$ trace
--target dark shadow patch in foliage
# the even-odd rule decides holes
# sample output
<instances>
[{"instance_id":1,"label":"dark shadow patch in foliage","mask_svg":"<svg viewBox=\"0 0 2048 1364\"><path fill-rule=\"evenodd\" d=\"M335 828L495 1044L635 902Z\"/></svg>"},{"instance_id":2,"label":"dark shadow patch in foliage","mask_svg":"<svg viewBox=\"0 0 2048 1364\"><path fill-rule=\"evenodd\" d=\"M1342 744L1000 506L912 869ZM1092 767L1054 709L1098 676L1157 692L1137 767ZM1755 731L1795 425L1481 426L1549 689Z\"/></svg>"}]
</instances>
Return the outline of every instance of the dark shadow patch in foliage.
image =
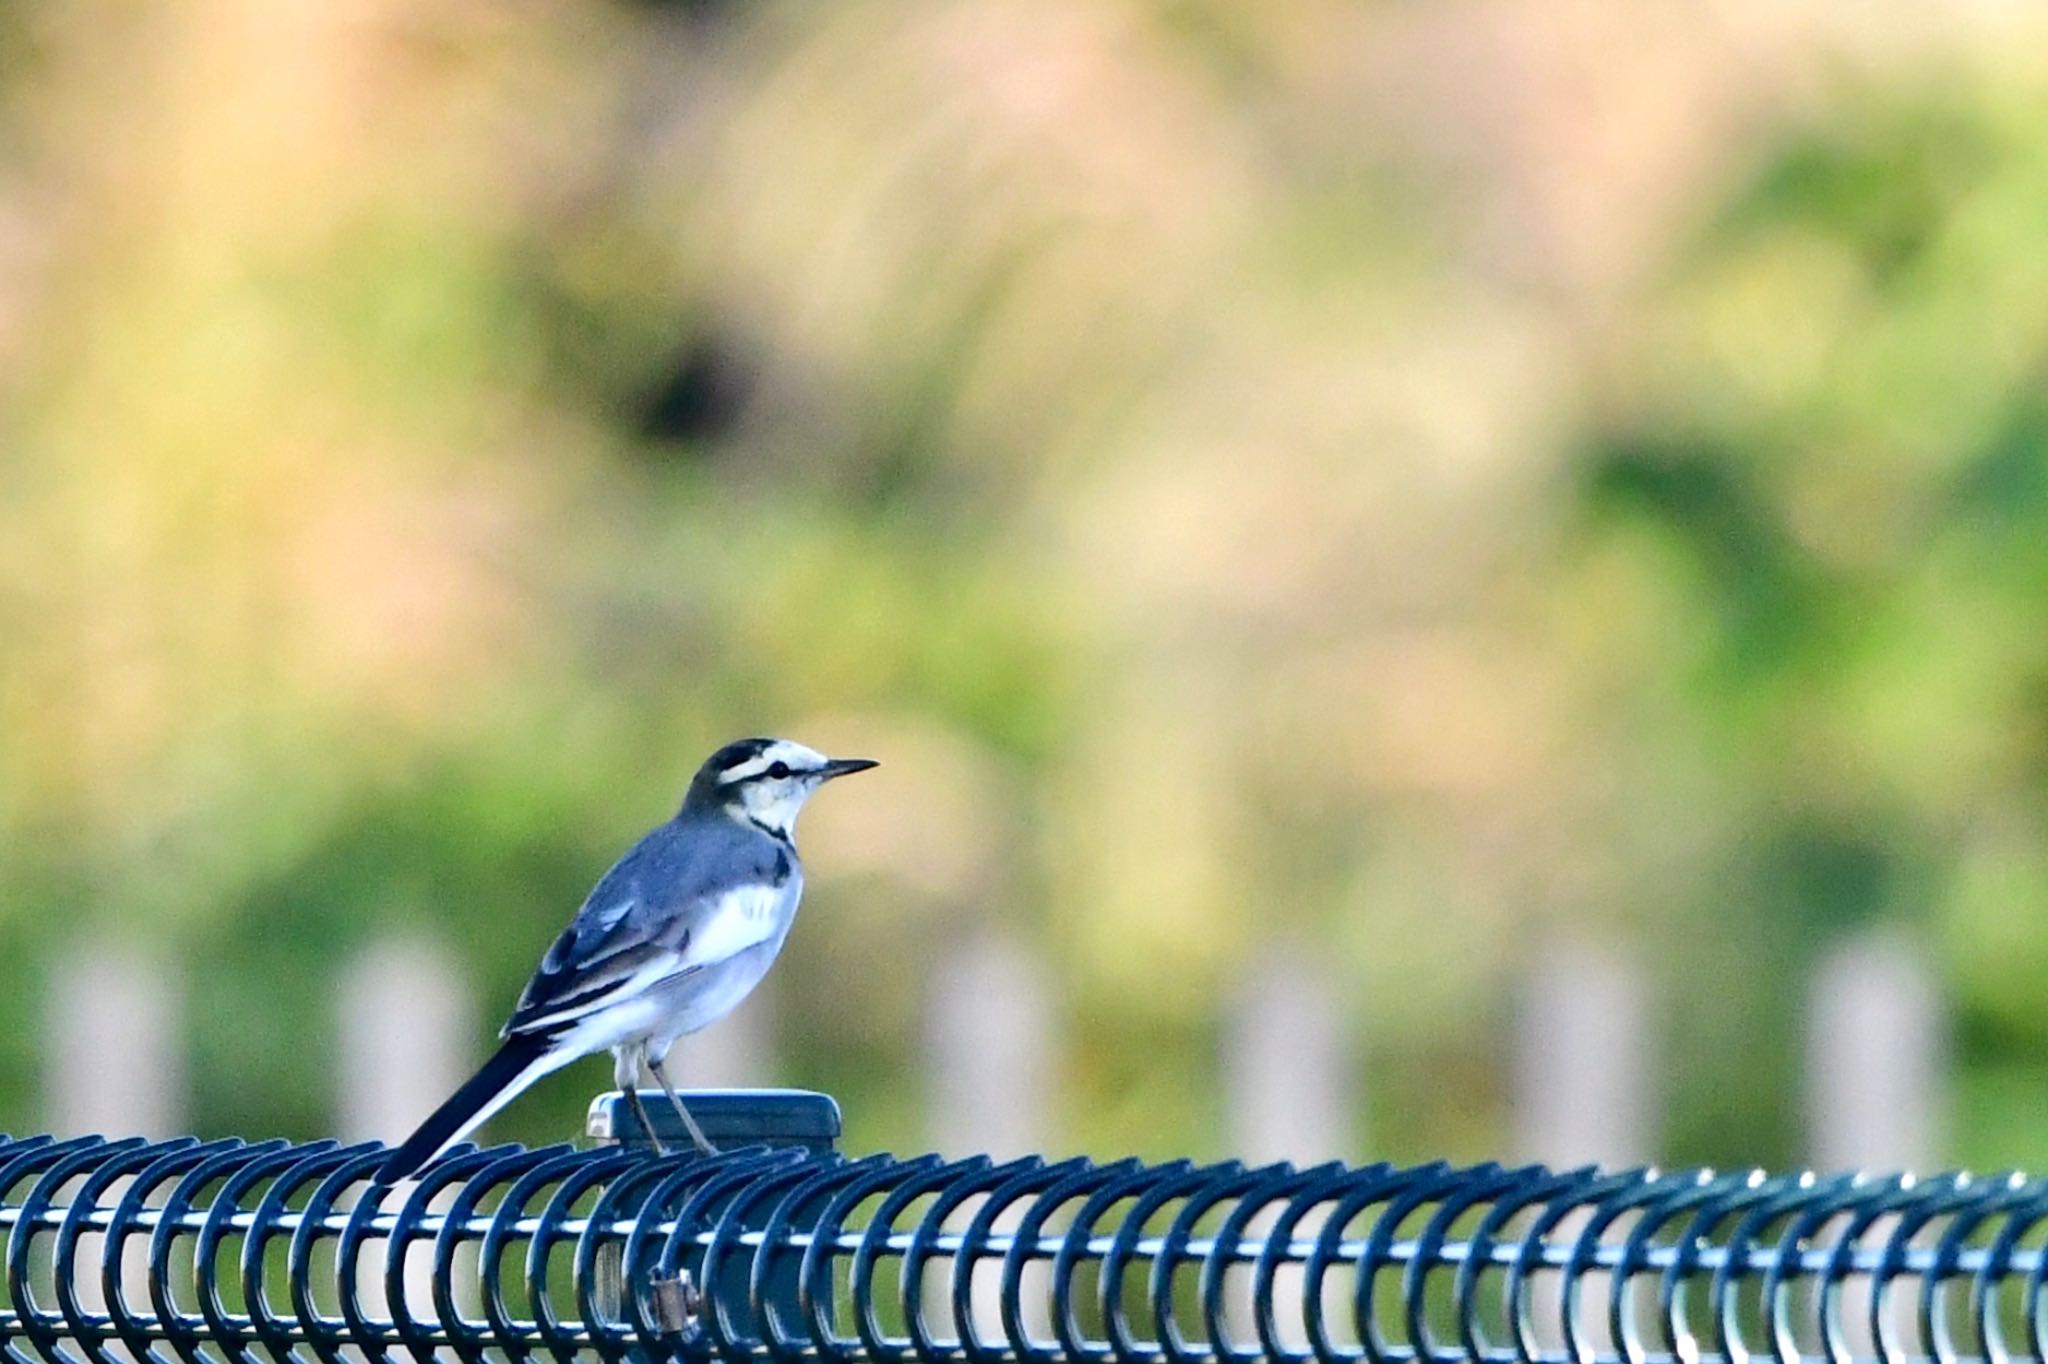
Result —
<instances>
[{"instance_id":1,"label":"dark shadow patch in foliage","mask_svg":"<svg viewBox=\"0 0 2048 1364\"><path fill-rule=\"evenodd\" d=\"M1705 438L1622 435L1600 441L1588 457L1582 501L1594 525L1627 518L1655 525L1697 565L1722 625L1721 664L1737 674L1771 671L1811 648L1821 622L1824 581L1779 523L1765 496L1751 483L1734 451Z\"/></svg>"},{"instance_id":2,"label":"dark shadow patch in foliage","mask_svg":"<svg viewBox=\"0 0 2048 1364\"><path fill-rule=\"evenodd\" d=\"M1962 467L1955 482L1951 499L1954 510L1975 524L2009 531L2024 530L2038 533L2048 516L2048 395L2042 392L2038 386L2019 395L2008 409L2001 424Z\"/></svg>"},{"instance_id":3,"label":"dark shadow patch in foliage","mask_svg":"<svg viewBox=\"0 0 2048 1364\"><path fill-rule=\"evenodd\" d=\"M1987 1006L1983 1000L1965 991L1951 1004L1950 1045L1955 1055L1966 1063L1981 1061L1998 1066L2031 1065L2048 1073L2048 1054L2048 1014L2021 1015L2010 1009ZM2040 1092L2048 1094L2048 1084Z\"/></svg>"},{"instance_id":4,"label":"dark shadow patch in foliage","mask_svg":"<svg viewBox=\"0 0 2048 1364\"><path fill-rule=\"evenodd\" d=\"M1836 940L1880 918L1905 901L1909 884L1916 879L1909 873L1906 829L1902 822L1873 815L1845 819L1799 811L1762 832L1752 851L1746 875L1752 886L1751 894L1763 913L1793 926L1815 946Z\"/></svg>"},{"instance_id":5,"label":"dark shadow patch in foliage","mask_svg":"<svg viewBox=\"0 0 2048 1364\"><path fill-rule=\"evenodd\" d=\"M1923 104L1873 111L1869 120L1838 120L1827 127L1804 130L1780 143L1709 227L1701 246L1706 253L1780 226L1799 223L1842 241L1861 258L1871 280L1881 288L1898 282L1921 261L1955 208L2000 154L1983 119Z\"/></svg>"},{"instance_id":6,"label":"dark shadow patch in foliage","mask_svg":"<svg viewBox=\"0 0 2048 1364\"><path fill-rule=\"evenodd\" d=\"M716 330L707 330L691 338L678 352L669 367L640 404L638 434L666 452L684 448L702 450L732 433L741 421L755 387L756 366L744 345Z\"/></svg>"},{"instance_id":7,"label":"dark shadow patch in foliage","mask_svg":"<svg viewBox=\"0 0 2048 1364\"><path fill-rule=\"evenodd\" d=\"M614 0L620 7L630 12L645 12L678 19L696 27L708 27L722 26L740 13L742 7L734 0Z\"/></svg>"},{"instance_id":8,"label":"dark shadow patch in foliage","mask_svg":"<svg viewBox=\"0 0 2048 1364\"><path fill-rule=\"evenodd\" d=\"M711 447L733 439L757 393L768 359L745 324L692 301L675 297L674 289L656 282L634 295L622 281L577 284L545 260L528 260L521 271L521 288L533 299L543 385L555 398L617 434L620 446L668 464L718 453ZM658 281L658 265L646 262L637 272Z\"/></svg>"}]
</instances>

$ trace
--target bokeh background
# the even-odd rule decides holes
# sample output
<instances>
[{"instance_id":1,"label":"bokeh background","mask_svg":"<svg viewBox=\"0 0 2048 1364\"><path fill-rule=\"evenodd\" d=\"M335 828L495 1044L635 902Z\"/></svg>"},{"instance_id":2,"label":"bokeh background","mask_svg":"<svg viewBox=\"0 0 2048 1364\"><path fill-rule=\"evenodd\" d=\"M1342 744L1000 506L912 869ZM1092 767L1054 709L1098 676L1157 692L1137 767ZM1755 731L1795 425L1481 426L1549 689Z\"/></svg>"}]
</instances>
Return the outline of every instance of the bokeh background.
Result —
<instances>
[{"instance_id":1,"label":"bokeh background","mask_svg":"<svg viewBox=\"0 0 2048 1364\"><path fill-rule=\"evenodd\" d=\"M109 951L169 983L180 1127L303 1137L335 1130L338 1019L364 953L416 950L453 964L465 1061L478 1057L543 945L613 855L670 809L702 754L734 734L778 731L887 765L822 797L804 819L812 891L774 987L744 1026L769 1040L758 1078L834 1091L859 1149L930 1141L929 1008L957 954L993 942L1037 965L1049 1039L1040 1080L1046 1146L1149 1154L1232 1150L1230 1009L1262 962L1296 960L1335 1007L1353 1156L1483 1157L1514 1144L1519 1021L1556 943L1588 945L1636 983L1657 1157L1778 1163L1807 1155L1813 979L1833 943L1882 940L1929 981L1939 1021L1938 1157L1990 1166L2048 1159L2048 19L2020 4L1346 2L382 0L2 1L0 50L0 1127L41 1128L80 1051L52 1038L96 998L67 961ZM491 1130L528 1141L568 1136L606 1073L596 1062L547 1084Z\"/></svg>"}]
</instances>

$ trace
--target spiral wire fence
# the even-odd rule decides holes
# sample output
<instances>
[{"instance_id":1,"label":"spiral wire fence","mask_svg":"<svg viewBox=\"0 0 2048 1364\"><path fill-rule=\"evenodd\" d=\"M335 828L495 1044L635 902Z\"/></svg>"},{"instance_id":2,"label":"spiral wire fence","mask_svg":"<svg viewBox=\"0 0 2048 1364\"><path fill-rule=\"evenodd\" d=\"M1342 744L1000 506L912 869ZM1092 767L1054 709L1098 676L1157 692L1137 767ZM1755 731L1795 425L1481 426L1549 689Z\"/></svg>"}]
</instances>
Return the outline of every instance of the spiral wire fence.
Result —
<instances>
[{"instance_id":1,"label":"spiral wire fence","mask_svg":"<svg viewBox=\"0 0 2048 1364\"><path fill-rule=\"evenodd\" d=\"M2048 1183L2011 1176L1890 1176L1323 1165L1319 1166L865 1157L761 1146L708 1157L660 1156L623 1147L461 1150L412 1183L373 1187L380 1145L32 1138L0 1141L0 1232L7 1240L0 1346L9 1360L79 1364L366 1364L435 1358L453 1364L678 1358L1247 1364L1256 1360L1694 1364L1703 1360L2037 1360L2048 1345Z\"/></svg>"}]
</instances>

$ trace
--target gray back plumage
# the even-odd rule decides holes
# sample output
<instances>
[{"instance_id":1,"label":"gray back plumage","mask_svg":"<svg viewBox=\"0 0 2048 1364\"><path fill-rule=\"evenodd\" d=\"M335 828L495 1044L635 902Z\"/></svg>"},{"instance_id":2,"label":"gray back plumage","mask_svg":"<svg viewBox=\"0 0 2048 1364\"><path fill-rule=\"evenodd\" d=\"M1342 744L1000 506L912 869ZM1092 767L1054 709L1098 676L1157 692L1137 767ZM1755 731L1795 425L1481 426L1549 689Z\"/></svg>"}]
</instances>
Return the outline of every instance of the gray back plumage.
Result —
<instances>
[{"instance_id":1,"label":"gray back plumage","mask_svg":"<svg viewBox=\"0 0 2048 1364\"><path fill-rule=\"evenodd\" d=\"M675 818L651 831L600 879L570 923L550 947L501 1034L508 1036L528 1031L615 987L650 961L684 952L728 894L747 886L785 886L802 875L793 846L756 827L732 818L721 808L688 804Z\"/></svg>"}]
</instances>

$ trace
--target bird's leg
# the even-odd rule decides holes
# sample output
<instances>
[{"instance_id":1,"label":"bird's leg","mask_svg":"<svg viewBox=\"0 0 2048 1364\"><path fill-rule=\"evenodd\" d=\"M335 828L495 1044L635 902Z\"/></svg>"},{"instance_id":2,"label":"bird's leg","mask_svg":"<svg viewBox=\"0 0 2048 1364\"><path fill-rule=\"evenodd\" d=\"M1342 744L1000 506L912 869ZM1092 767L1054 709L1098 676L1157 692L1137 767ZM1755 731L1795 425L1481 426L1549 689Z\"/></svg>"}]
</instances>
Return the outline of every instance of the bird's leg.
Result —
<instances>
[{"instance_id":1,"label":"bird's leg","mask_svg":"<svg viewBox=\"0 0 2048 1364\"><path fill-rule=\"evenodd\" d=\"M701 1154L709 1156L718 1154L718 1149L708 1139L682 1102L676 1090L666 1075L661 1061L650 1056L648 1065Z\"/></svg>"},{"instance_id":2,"label":"bird's leg","mask_svg":"<svg viewBox=\"0 0 2048 1364\"><path fill-rule=\"evenodd\" d=\"M628 1103L658 1154L665 1156L672 1154L671 1150L662 1140L656 1131L644 1106L637 1089L629 1087L624 1091Z\"/></svg>"},{"instance_id":3,"label":"bird's leg","mask_svg":"<svg viewBox=\"0 0 2048 1364\"><path fill-rule=\"evenodd\" d=\"M672 1153L662 1141L650 1119L639 1094L639 1071L642 1052L637 1048L622 1048L615 1052L615 1080L647 1137L659 1155L666 1156Z\"/></svg>"}]
</instances>

